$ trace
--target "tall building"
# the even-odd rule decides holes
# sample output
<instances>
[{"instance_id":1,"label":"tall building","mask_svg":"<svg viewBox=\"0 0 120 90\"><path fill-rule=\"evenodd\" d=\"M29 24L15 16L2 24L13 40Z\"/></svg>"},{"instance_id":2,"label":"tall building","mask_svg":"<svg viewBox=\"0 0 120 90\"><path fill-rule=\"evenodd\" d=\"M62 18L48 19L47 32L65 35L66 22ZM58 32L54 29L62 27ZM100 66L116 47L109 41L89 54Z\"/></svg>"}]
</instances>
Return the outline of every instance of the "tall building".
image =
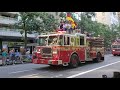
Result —
<instances>
[{"instance_id":1,"label":"tall building","mask_svg":"<svg viewBox=\"0 0 120 90\"><path fill-rule=\"evenodd\" d=\"M6 48L10 47L14 46L12 47L19 45L21 44L19 43L23 44L23 42L22 37L25 35L21 35L19 31L21 30L17 29L14 29L13 27L16 22L18 22L18 18L17 20L16 15L19 13L17 12L0 12L0 50L2 50L2 48ZM29 35L28 33L28 41L30 42L31 41L32 43L31 39L32 41L35 36L36 35Z\"/></svg>"},{"instance_id":2,"label":"tall building","mask_svg":"<svg viewBox=\"0 0 120 90\"><path fill-rule=\"evenodd\" d=\"M118 15L118 12L95 12L95 17L90 18L94 21L96 21L110 26L113 24L118 25L120 17L120 12ZM75 12L75 15L77 19L81 20L81 13L85 13L83 12Z\"/></svg>"},{"instance_id":3,"label":"tall building","mask_svg":"<svg viewBox=\"0 0 120 90\"><path fill-rule=\"evenodd\" d=\"M118 25L119 23L118 19L118 15L117 12L94 12L96 13L95 20L101 23L111 26L113 24Z\"/></svg>"},{"instance_id":4,"label":"tall building","mask_svg":"<svg viewBox=\"0 0 120 90\"><path fill-rule=\"evenodd\" d=\"M118 18L120 24L120 12L118 12Z\"/></svg>"}]
</instances>

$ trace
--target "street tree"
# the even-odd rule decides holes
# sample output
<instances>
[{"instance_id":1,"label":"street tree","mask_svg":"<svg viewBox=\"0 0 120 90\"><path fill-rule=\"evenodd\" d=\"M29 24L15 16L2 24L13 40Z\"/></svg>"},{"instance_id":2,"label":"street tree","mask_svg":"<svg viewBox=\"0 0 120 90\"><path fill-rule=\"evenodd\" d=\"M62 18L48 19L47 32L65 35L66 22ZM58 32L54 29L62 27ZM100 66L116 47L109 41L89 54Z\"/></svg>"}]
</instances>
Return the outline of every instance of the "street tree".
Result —
<instances>
[{"instance_id":1,"label":"street tree","mask_svg":"<svg viewBox=\"0 0 120 90\"><path fill-rule=\"evenodd\" d=\"M48 32L53 31L56 29L57 29L58 25L58 20L54 18L54 16L45 12L19 12L19 15L17 15L18 18L18 16L20 17L19 21L16 23L15 24L15 28L20 29L20 33L23 34L24 34L25 49L27 46L27 34L31 34L35 32L40 34L40 33L44 32Z\"/></svg>"},{"instance_id":2,"label":"street tree","mask_svg":"<svg viewBox=\"0 0 120 90\"><path fill-rule=\"evenodd\" d=\"M39 20L35 19L40 15L38 13L34 12L18 12L20 13L16 16L20 18L19 19L17 23L15 23L15 28L20 29L20 33L23 34L24 34L24 38L25 48L27 47L27 34L32 34L32 32L35 32L33 31L38 30L41 24Z\"/></svg>"},{"instance_id":3,"label":"street tree","mask_svg":"<svg viewBox=\"0 0 120 90\"><path fill-rule=\"evenodd\" d=\"M51 32L57 29L59 25L58 19L54 19L56 18L52 15L48 13L44 12L40 12L39 15L40 21L41 19L42 26L40 27L43 27L39 29L38 32Z\"/></svg>"},{"instance_id":4,"label":"street tree","mask_svg":"<svg viewBox=\"0 0 120 90\"><path fill-rule=\"evenodd\" d=\"M66 13L65 12L61 12L59 15L59 17L61 17L64 21L66 17Z\"/></svg>"},{"instance_id":5,"label":"street tree","mask_svg":"<svg viewBox=\"0 0 120 90\"><path fill-rule=\"evenodd\" d=\"M109 26L107 25L101 24L103 23L98 23L97 21L93 21L92 22L91 17L88 16L89 13L84 13L86 12L82 13L81 14L81 19L78 23L78 28L80 28L83 34L85 31L89 33L93 36L96 36L101 35L99 36L104 37L105 41L105 46L107 46L111 44L112 34L111 36L112 33ZM91 13L91 15L89 16L93 15L93 16L95 15Z\"/></svg>"}]
</instances>

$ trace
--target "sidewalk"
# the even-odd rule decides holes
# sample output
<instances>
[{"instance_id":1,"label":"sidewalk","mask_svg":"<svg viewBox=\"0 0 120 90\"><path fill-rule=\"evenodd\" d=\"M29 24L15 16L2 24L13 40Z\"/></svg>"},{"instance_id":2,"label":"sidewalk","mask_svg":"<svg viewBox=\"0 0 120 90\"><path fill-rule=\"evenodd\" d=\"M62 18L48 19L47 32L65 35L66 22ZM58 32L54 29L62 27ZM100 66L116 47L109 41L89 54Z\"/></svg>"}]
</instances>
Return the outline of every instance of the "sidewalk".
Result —
<instances>
[{"instance_id":1,"label":"sidewalk","mask_svg":"<svg viewBox=\"0 0 120 90\"><path fill-rule=\"evenodd\" d=\"M6 66L15 65L24 64L33 63L31 62L22 62L24 63L20 63L10 64L4 65ZM0 64L0 66L5 66L1 64Z\"/></svg>"},{"instance_id":2,"label":"sidewalk","mask_svg":"<svg viewBox=\"0 0 120 90\"><path fill-rule=\"evenodd\" d=\"M18 60L19 61L15 61L15 64L12 63L12 61L8 61L6 66L9 65L15 65L19 64L23 64L32 63L32 60L28 60L25 58L24 57L22 61L24 62L22 63ZM3 65L2 64L2 57L0 55L0 66L5 66Z\"/></svg>"}]
</instances>

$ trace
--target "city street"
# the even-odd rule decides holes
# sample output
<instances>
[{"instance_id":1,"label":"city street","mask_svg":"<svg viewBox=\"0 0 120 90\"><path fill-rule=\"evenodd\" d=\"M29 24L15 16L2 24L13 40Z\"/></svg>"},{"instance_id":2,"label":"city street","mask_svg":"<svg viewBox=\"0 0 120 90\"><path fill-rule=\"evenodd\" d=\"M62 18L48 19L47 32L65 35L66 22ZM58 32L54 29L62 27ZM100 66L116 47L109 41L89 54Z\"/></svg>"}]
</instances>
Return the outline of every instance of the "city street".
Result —
<instances>
[{"instance_id":1,"label":"city street","mask_svg":"<svg viewBox=\"0 0 120 90\"><path fill-rule=\"evenodd\" d=\"M105 60L104 62L94 63L90 62L85 64L83 64L77 68L73 68L73 69L66 67L51 67L48 65L31 64L33 63L25 64L12 65L4 66L0 66L0 78L102 78L102 75L105 74L109 77L112 77L113 76L113 72L116 71L120 71L120 56L114 56L110 54L106 55L105 56Z\"/></svg>"}]
</instances>

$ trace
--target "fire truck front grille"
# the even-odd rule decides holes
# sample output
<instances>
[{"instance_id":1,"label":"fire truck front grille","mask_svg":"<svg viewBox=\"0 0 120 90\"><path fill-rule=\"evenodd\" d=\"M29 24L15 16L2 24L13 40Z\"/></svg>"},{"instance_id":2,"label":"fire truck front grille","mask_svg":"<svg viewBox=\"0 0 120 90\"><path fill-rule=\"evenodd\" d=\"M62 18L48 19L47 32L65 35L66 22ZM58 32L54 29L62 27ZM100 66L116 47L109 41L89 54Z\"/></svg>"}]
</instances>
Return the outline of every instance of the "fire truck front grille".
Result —
<instances>
[{"instance_id":1,"label":"fire truck front grille","mask_svg":"<svg viewBox=\"0 0 120 90\"><path fill-rule=\"evenodd\" d=\"M52 55L42 55L42 57L52 57Z\"/></svg>"},{"instance_id":2,"label":"fire truck front grille","mask_svg":"<svg viewBox=\"0 0 120 90\"><path fill-rule=\"evenodd\" d=\"M52 56L52 49L50 48L43 48L42 51L42 57L45 58L51 58Z\"/></svg>"},{"instance_id":3,"label":"fire truck front grille","mask_svg":"<svg viewBox=\"0 0 120 90\"><path fill-rule=\"evenodd\" d=\"M34 56L33 55L33 59L36 59L38 57Z\"/></svg>"},{"instance_id":4,"label":"fire truck front grille","mask_svg":"<svg viewBox=\"0 0 120 90\"><path fill-rule=\"evenodd\" d=\"M43 54L51 54L52 53L52 49L50 48L43 48L42 51Z\"/></svg>"}]
</instances>

